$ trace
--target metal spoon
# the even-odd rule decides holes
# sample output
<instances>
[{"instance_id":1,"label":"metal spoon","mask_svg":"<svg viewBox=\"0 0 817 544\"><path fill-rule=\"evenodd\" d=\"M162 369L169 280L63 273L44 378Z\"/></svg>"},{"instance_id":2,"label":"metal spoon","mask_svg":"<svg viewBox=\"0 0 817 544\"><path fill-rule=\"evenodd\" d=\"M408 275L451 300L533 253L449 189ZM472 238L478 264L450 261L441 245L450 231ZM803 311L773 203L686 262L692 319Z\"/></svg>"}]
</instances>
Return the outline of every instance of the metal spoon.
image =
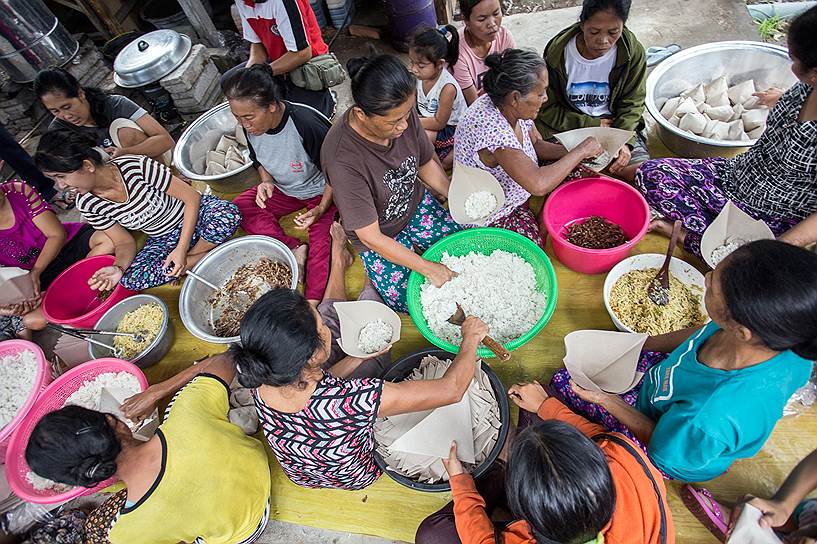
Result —
<instances>
[{"instance_id":1,"label":"metal spoon","mask_svg":"<svg viewBox=\"0 0 817 544\"><path fill-rule=\"evenodd\" d=\"M674 222L671 237L665 260L663 265L647 288L647 295L650 300L657 305L664 306L669 303L669 297L670 289L669 282L670 278L669 269L673 251L676 245L680 232L682 223L679 219Z\"/></svg>"},{"instance_id":2,"label":"metal spoon","mask_svg":"<svg viewBox=\"0 0 817 544\"><path fill-rule=\"evenodd\" d=\"M505 362L511 359L511 353L501 344L489 336L486 335L483 339L482 342L487 348L495 354L500 361ZM458 326L462 326L466 317L459 303L456 304L457 308L455 312L447 321L452 324Z\"/></svg>"}]
</instances>

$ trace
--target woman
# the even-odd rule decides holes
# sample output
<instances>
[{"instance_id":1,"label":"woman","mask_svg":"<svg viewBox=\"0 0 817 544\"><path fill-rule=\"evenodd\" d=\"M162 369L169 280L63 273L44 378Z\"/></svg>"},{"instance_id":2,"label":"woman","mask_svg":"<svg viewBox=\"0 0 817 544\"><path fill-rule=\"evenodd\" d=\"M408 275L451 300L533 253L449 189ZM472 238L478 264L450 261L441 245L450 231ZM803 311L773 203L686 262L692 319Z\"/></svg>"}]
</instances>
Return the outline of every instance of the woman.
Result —
<instances>
[{"instance_id":1,"label":"woman","mask_svg":"<svg viewBox=\"0 0 817 544\"><path fill-rule=\"evenodd\" d=\"M234 201L242 216L242 227L247 233L271 236L280 240L293 250L300 267L306 269L305 296L316 307L323 297L329 271L330 239L329 231L337 211L332 201L332 190L326 183L320 164L320 154L324 139L331 125L324 116L312 108L283 100L283 89L267 64L261 64L235 71L222 81L222 88L233 113L242 125L246 134L251 158L260 175L261 183L238 196ZM295 218L295 228L309 232L309 248L299 240L285 234L280 225L280 218L307 208ZM300 278L305 277L301 269Z\"/></svg>"},{"instance_id":2,"label":"woman","mask_svg":"<svg viewBox=\"0 0 817 544\"><path fill-rule=\"evenodd\" d=\"M507 49L517 47L511 34L502 24L502 8L500 0L459 0L460 11L464 21L464 27L459 30L459 53L457 62L450 68L461 88L468 106L484 93L482 76L488 69L485 60L489 55L502 52Z\"/></svg>"},{"instance_id":3,"label":"woman","mask_svg":"<svg viewBox=\"0 0 817 544\"><path fill-rule=\"evenodd\" d=\"M644 47L626 26L631 4L630 0L584 0L579 23L572 25L550 40L544 52L549 74L548 100L537 116L536 123L543 137L548 139L557 133L592 126L613 127L637 132L628 144L620 150L618 157L608 168L614 174L633 160L639 164L649 158L645 140L641 133L645 126L643 115L645 107L647 65Z\"/></svg>"},{"instance_id":4,"label":"woman","mask_svg":"<svg viewBox=\"0 0 817 544\"><path fill-rule=\"evenodd\" d=\"M48 129L72 129L87 135L95 140L95 145L102 146L114 159L123 155L142 155L150 157L169 166L172 158L171 151L175 143L166 129L145 110L124 96L107 94L96 88L83 88L72 74L60 67L41 71L34 82L34 90L47 110L55 116Z\"/></svg>"},{"instance_id":5,"label":"woman","mask_svg":"<svg viewBox=\"0 0 817 544\"><path fill-rule=\"evenodd\" d=\"M0 185L0 267L17 267L29 271L28 276L32 284L33 298L18 304L0 306L0 338L7 339L16 335L28 335L27 331L42 329L46 324L39 307L41 296L57 276L74 263L87 257L112 253L114 249L112 241L102 232L97 232L89 225L81 223L61 223L50 207L33 188L21 181L14 180Z\"/></svg>"},{"instance_id":6,"label":"woman","mask_svg":"<svg viewBox=\"0 0 817 544\"><path fill-rule=\"evenodd\" d=\"M399 59L386 54L372 57L351 59L346 66L352 80L353 105L329 131L321 153L321 161L344 226L354 246L360 254L368 276L386 303L395 310L407 312L406 293L409 271L414 270L439 287L455 275L444 265L423 259L413 248L424 250L443 237L461 229L425 186L447 198L449 182L434 154L434 148L425 133L416 110L416 81Z\"/></svg>"},{"instance_id":7,"label":"woman","mask_svg":"<svg viewBox=\"0 0 817 544\"><path fill-rule=\"evenodd\" d=\"M644 445L654 464L671 478L689 482L710 480L724 473L735 460L753 456L761 448L772 431L791 395L809 379L813 360L817 359L817 254L783 242L764 240L741 246L706 276L705 307L712 321L705 325L649 338L645 344L638 370L646 373L640 385L621 397L582 389L570 380L566 370L558 371L552 383L573 409L612 431L622 432Z\"/></svg>"},{"instance_id":8,"label":"woman","mask_svg":"<svg viewBox=\"0 0 817 544\"><path fill-rule=\"evenodd\" d=\"M240 223L240 214L234 204L220 200L210 195L202 195L172 174L167 167L147 157L126 155L111 159L88 138L76 131L50 131L42 137L35 158L37 165L62 188L70 188L78 192L77 207L91 226L102 231L113 241L116 260L113 265L101 268L88 281L92 289L106 291L114 288L119 281L127 289L142 290L161 285L181 276L203 258L209 250L230 238ZM143 231L148 237L143 249L137 255L135 242L128 230Z\"/></svg>"},{"instance_id":9,"label":"woman","mask_svg":"<svg viewBox=\"0 0 817 544\"><path fill-rule=\"evenodd\" d=\"M512 385L508 394L520 408L518 435L514 438L507 464L499 460L477 483L465 470L456 456L456 443L444 463L450 479L454 501L422 522L415 538L418 544L484 544L498 542L509 544L562 542L604 544L674 544L675 535L665 487L660 473L638 447L624 435L605 432L603 427L591 423L548 396L538 383ZM515 522L493 524L490 516L500 508L509 509Z\"/></svg>"},{"instance_id":10,"label":"woman","mask_svg":"<svg viewBox=\"0 0 817 544\"><path fill-rule=\"evenodd\" d=\"M673 220L683 220L684 226L678 243L688 251L700 257L700 237L729 200L754 218L764 221L776 235L782 234L817 211L817 94L813 92L817 79L817 7L813 7L792 21L788 36L789 54L793 62L792 69L799 81L783 95L773 92L757 93L765 104L772 106L765 132L748 151L732 159L719 158L697 159L660 159L629 167L620 173L624 179L633 179L652 207L664 216L651 224L653 231L670 236Z\"/></svg>"},{"instance_id":11,"label":"woman","mask_svg":"<svg viewBox=\"0 0 817 544\"><path fill-rule=\"evenodd\" d=\"M548 73L544 61L531 51L510 48L503 53L490 55L485 61L490 68L483 79L486 95L479 98L468 110L459 125L455 137L455 161L461 164L486 170L496 177L505 192L506 203L488 219L488 225L514 231L527 237L544 248L544 244L535 215L527 205L531 195L543 196L549 193L565 180L583 160L595 157L602 153L601 145L594 138L590 138L568 153L563 146L544 141L533 122L541 106L547 99ZM539 160L556 161L540 167Z\"/></svg>"},{"instance_id":12,"label":"woman","mask_svg":"<svg viewBox=\"0 0 817 544\"><path fill-rule=\"evenodd\" d=\"M230 384L235 375L235 368L229 355L217 355L197 364L189 383L181 384L165 414L164 422L147 443L136 439L127 425L115 416L76 406L67 406L42 418L33 431L26 448L26 460L30 468L39 475L67 485L93 487L113 476L123 481L127 489L117 493L92 513L85 527L87 544L145 544L166 543L249 544L258 538L266 526L269 512L270 471L264 446L228 420Z\"/></svg>"}]
</instances>

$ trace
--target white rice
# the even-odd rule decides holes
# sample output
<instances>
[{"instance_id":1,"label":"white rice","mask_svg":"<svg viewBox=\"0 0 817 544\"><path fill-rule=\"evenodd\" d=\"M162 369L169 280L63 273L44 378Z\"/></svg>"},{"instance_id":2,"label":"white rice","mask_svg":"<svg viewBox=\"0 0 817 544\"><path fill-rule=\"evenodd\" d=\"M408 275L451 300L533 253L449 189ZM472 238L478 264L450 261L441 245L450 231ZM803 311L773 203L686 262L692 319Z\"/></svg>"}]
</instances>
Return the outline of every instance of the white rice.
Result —
<instances>
[{"instance_id":1,"label":"white rice","mask_svg":"<svg viewBox=\"0 0 817 544\"><path fill-rule=\"evenodd\" d=\"M533 327L545 311L547 302L545 294L537 290L535 274L531 265L517 255L497 249L488 256L472 252L459 258L444 253L441 262L459 275L438 289L428 282L421 287L421 303L426 321L436 336L458 346L462 339L460 327L448 323L447 319L455 313L458 302L466 315L473 315L480 318L488 325L490 335L496 340L503 344L518 338Z\"/></svg>"},{"instance_id":2,"label":"white rice","mask_svg":"<svg viewBox=\"0 0 817 544\"><path fill-rule=\"evenodd\" d=\"M490 191L478 191L471 194L467 197L464 205L466 214L471 220L479 220L487 217L497 209L498 202L495 196Z\"/></svg>"},{"instance_id":3,"label":"white rice","mask_svg":"<svg viewBox=\"0 0 817 544\"><path fill-rule=\"evenodd\" d=\"M391 341L393 334L393 329L391 325L379 319L368 323L360 330L358 344L358 349L363 352L369 354L379 352L386 348Z\"/></svg>"},{"instance_id":4,"label":"white rice","mask_svg":"<svg viewBox=\"0 0 817 544\"><path fill-rule=\"evenodd\" d=\"M731 239L712 250L711 257L712 264L716 266L728 256L737 249L748 242L742 239Z\"/></svg>"},{"instance_id":5,"label":"white rice","mask_svg":"<svg viewBox=\"0 0 817 544\"><path fill-rule=\"evenodd\" d=\"M28 471L26 475L26 479L28 482L35 490L40 491L49 490L58 493L62 493L72 489L72 486L56 482L40 476L32 471Z\"/></svg>"},{"instance_id":6,"label":"white rice","mask_svg":"<svg viewBox=\"0 0 817 544\"><path fill-rule=\"evenodd\" d=\"M0 357L0 430L12 421L29 397L36 381L38 368L36 355L30 350L23 350L15 354Z\"/></svg>"}]
</instances>

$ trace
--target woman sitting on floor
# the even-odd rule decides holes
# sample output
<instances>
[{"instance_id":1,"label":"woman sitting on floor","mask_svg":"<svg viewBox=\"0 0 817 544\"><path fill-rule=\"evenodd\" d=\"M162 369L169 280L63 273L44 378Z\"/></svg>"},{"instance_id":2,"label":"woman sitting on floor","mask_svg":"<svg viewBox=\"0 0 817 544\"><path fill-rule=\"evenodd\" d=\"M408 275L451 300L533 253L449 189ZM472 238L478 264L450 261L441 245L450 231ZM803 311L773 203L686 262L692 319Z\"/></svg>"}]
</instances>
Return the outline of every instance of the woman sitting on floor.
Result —
<instances>
[{"instance_id":1,"label":"woman sitting on floor","mask_svg":"<svg viewBox=\"0 0 817 544\"><path fill-rule=\"evenodd\" d=\"M34 82L34 91L45 107L54 117L48 130L71 129L89 136L113 158L125 155L142 155L151 157L169 166L172 158L171 151L175 143L166 129L143 108L124 96L107 94L96 88L83 88L72 74L60 67L41 71Z\"/></svg>"},{"instance_id":2,"label":"woman sitting on floor","mask_svg":"<svg viewBox=\"0 0 817 544\"><path fill-rule=\"evenodd\" d=\"M544 247L537 220L527 203L531 195L543 196L549 193L565 180L583 160L596 157L603 152L596 138L589 138L569 153L563 146L544 141L533 122L543 103L547 100L548 74L544 61L530 50L510 49L501 54L490 55L485 61L490 68L484 75L483 83L486 94L471 105L460 123L455 136L455 161L461 164L486 170L495 176L504 190L506 199L505 205L488 219L488 225L514 231L527 237ZM540 167L539 160L556 162Z\"/></svg>"},{"instance_id":3,"label":"woman sitting on floor","mask_svg":"<svg viewBox=\"0 0 817 544\"><path fill-rule=\"evenodd\" d=\"M772 107L765 132L748 151L732 159L718 158L696 159L660 159L629 167L620 173L624 179L633 179L648 201L664 217L652 223L652 229L668 236L674 220L683 220L684 226L679 242L689 252L699 256L701 236L729 200L754 218L765 222L776 235L782 234L817 211L817 93L813 92L817 82L817 7L813 7L792 21L788 35L789 54L793 62L792 70L800 81L782 95L772 92L757 93L768 106Z\"/></svg>"},{"instance_id":4,"label":"woman sitting on floor","mask_svg":"<svg viewBox=\"0 0 817 544\"><path fill-rule=\"evenodd\" d=\"M115 494L92 513L85 525L85 544L145 544L166 543L249 544L258 538L266 526L269 513L270 473L265 447L228 420L230 384L236 373L231 357L221 354L198 363L189 379L166 394L176 393L165 414L164 422L149 441L144 442L134 437L128 426L114 416L76 406L68 406L44 416L33 431L26 449L26 462L40 476L68 485L94 487L112 477L122 480L127 488ZM129 413L141 412L130 405Z\"/></svg>"},{"instance_id":5,"label":"woman sitting on floor","mask_svg":"<svg viewBox=\"0 0 817 544\"><path fill-rule=\"evenodd\" d=\"M424 259L415 252L415 247L423 251L445 236L461 229L425 186L447 198L449 180L434 155L434 148L425 133L416 110L416 81L399 59L388 54L351 60L346 64L350 75L354 104L328 132L321 154L321 162L346 231L360 255L369 278L386 303L395 310L407 312L406 293L409 274L413 270L425 276L438 288L455 275L444 265Z\"/></svg>"},{"instance_id":6,"label":"woman sitting on floor","mask_svg":"<svg viewBox=\"0 0 817 544\"><path fill-rule=\"evenodd\" d=\"M779 241L763 240L742 246L720 263L706 278L705 306L712 321L706 325L648 338L637 369L645 374L642 382L631 391L621 396L581 389L571 381L567 370L560 370L551 381L570 407L611 431L620 432L639 441L646 449L654 464L671 478L689 482L707 481L724 473L735 460L750 457L757 453L771 433L791 395L808 380L817 352L817 254Z\"/></svg>"},{"instance_id":7,"label":"woman sitting on floor","mask_svg":"<svg viewBox=\"0 0 817 544\"><path fill-rule=\"evenodd\" d=\"M463 468L456 454L456 445L452 445L450 456L444 463L450 477L453 501L424 521L417 530L416 544L484 544L498 542L509 544L535 543L640 544L673 544L676 540L663 477L642 451L624 435L612 433L574 413L554 398L549 398L538 383L512 385L508 394L519 407L519 433L513 440L507 464L500 459L476 482ZM499 509L511 510L513 523L493 523L491 515Z\"/></svg>"},{"instance_id":8,"label":"woman sitting on floor","mask_svg":"<svg viewBox=\"0 0 817 544\"><path fill-rule=\"evenodd\" d=\"M29 271L34 297L18 304L0 306L0 340L12 338L17 335L28 337L31 331L43 329L47 325L40 309L41 296L55 278L74 263L87 257L112 253L114 249L112 241L102 232L97 232L89 225L81 223L61 223L48 204L44 202L38 193L23 181L13 180L0 185L0 267L18 267Z\"/></svg>"},{"instance_id":9,"label":"woman sitting on floor","mask_svg":"<svg viewBox=\"0 0 817 544\"><path fill-rule=\"evenodd\" d=\"M321 147L331 125L326 117L311 107L283 100L283 88L268 64L258 64L232 71L230 75L222 79L222 88L233 113L242 125L246 135L251 158L260 175L261 183L238 196L234 201L242 215L242 227L247 233L271 236L285 243L294 253L299 263L299 279L305 278L305 297L316 307L323 297L329 271L330 241L329 230L337 212L332 200L332 190L326 183L320 164ZM285 234L279 223L283 217L305 208L295 219L295 228L309 232L309 246Z\"/></svg>"},{"instance_id":10,"label":"woman sitting on floor","mask_svg":"<svg viewBox=\"0 0 817 544\"><path fill-rule=\"evenodd\" d=\"M548 139L557 133L580 128L597 126L618 128L637 132L608 168L613 174L633 161L640 164L649 158L644 137L641 133L645 126L643 115L645 107L647 67L644 47L626 26L631 4L630 0L584 0L579 22L569 27L550 40L544 52L549 74L548 100L541 109L536 120L537 127L544 138Z\"/></svg>"},{"instance_id":11,"label":"woman sitting on floor","mask_svg":"<svg viewBox=\"0 0 817 544\"><path fill-rule=\"evenodd\" d=\"M209 250L230 238L237 229L240 222L240 214L235 205L210 195L202 195L172 174L167 167L147 157L126 155L111 159L87 137L74 131L50 131L42 137L35 158L37 165L62 188L71 188L78 193L77 208L95 229L103 231L114 243L115 264L98 270L89 281L91 288L104 291L113 289L118 282L128 289L141 290L161 285L181 276L206 255ZM137 255L135 241L127 229L143 231L148 237L144 247Z\"/></svg>"}]
</instances>

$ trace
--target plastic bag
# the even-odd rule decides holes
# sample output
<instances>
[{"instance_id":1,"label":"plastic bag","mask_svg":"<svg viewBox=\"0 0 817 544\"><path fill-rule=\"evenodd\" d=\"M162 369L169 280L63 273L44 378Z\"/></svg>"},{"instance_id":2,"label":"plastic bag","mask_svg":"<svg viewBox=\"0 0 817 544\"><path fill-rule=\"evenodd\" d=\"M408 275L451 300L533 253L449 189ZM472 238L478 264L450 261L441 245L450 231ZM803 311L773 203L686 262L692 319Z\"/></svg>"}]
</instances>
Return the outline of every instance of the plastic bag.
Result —
<instances>
[{"instance_id":1,"label":"plastic bag","mask_svg":"<svg viewBox=\"0 0 817 544\"><path fill-rule=\"evenodd\" d=\"M794 393L785 406L783 412L784 416L798 415L815 404L817 401L817 367L813 367L812 374L808 382Z\"/></svg>"},{"instance_id":2,"label":"plastic bag","mask_svg":"<svg viewBox=\"0 0 817 544\"><path fill-rule=\"evenodd\" d=\"M28 532L32 527L55 519L55 516L62 505L44 505L25 502L15 508L0 516L0 528L7 533L21 536Z\"/></svg>"}]
</instances>

